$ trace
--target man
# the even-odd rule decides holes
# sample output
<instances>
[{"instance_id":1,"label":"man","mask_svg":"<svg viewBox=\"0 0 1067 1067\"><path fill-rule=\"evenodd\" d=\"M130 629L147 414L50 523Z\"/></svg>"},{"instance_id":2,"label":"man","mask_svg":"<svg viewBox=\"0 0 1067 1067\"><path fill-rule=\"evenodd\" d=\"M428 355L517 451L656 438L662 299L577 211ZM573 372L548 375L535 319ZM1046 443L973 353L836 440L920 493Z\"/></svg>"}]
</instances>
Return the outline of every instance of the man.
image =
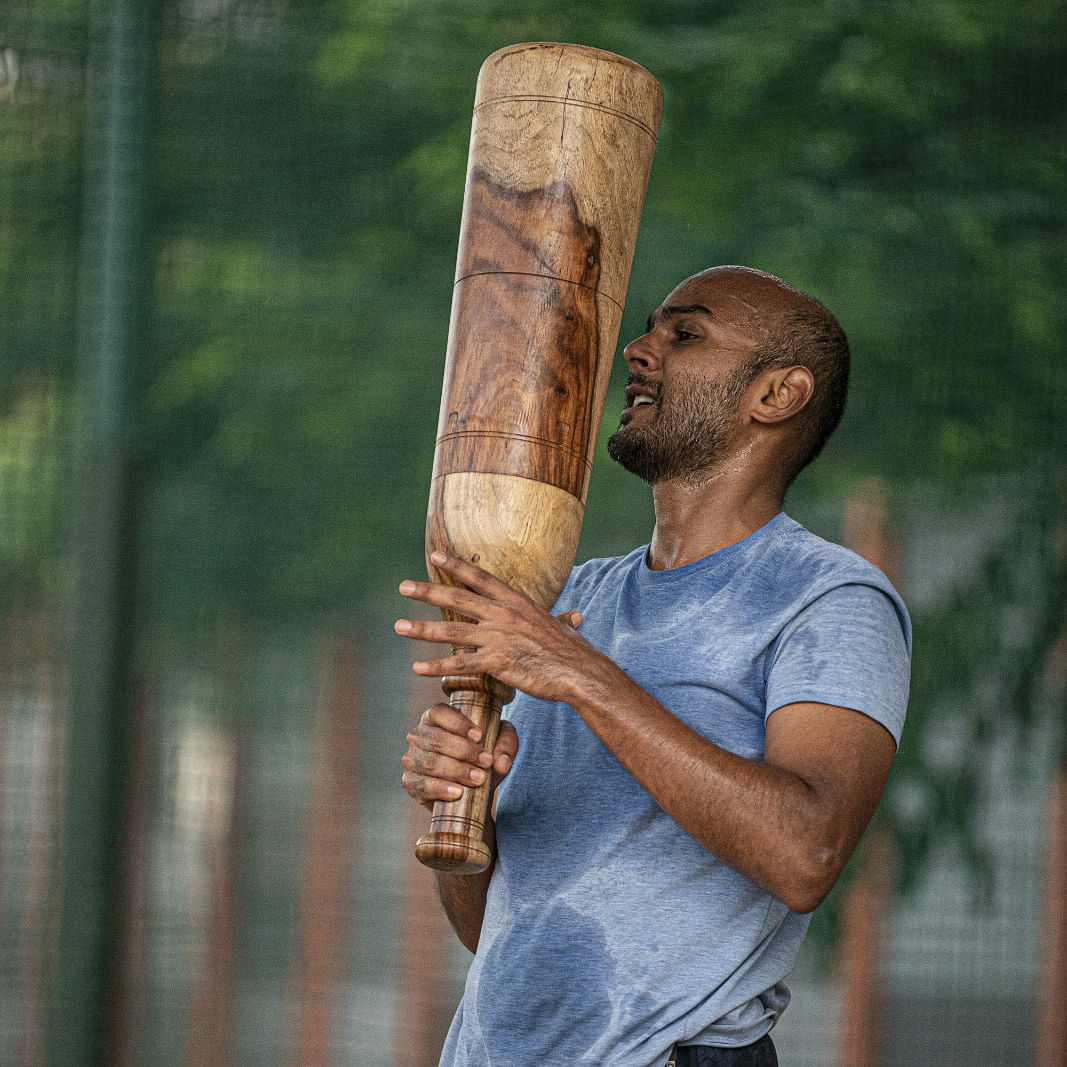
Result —
<instances>
[{"instance_id":1,"label":"man","mask_svg":"<svg viewBox=\"0 0 1067 1067\"><path fill-rule=\"evenodd\" d=\"M434 560L467 589L405 581L402 594L456 610L472 623L398 621L399 634L474 650L414 664L419 675L489 672L518 691L492 756L482 753L471 722L443 703L430 708L409 737L402 782L425 806L496 774L496 863L483 876L438 875L442 902L461 940L476 953L441 1063L460 1065L771 1065L778 1062L768 1033L789 1000L785 985L812 911L834 884L878 804L903 723L909 678L910 626L904 606L880 570L809 533L781 512L785 492L799 470L817 454L842 416L848 375L848 341L827 308L771 275L741 267L719 267L685 280L650 317L646 334L625 347L631 378L610 455L652 485L656 520L651 543L620 559L595 560L575 568L552 616L465 560Z\"/></svg>"}]
</instances>

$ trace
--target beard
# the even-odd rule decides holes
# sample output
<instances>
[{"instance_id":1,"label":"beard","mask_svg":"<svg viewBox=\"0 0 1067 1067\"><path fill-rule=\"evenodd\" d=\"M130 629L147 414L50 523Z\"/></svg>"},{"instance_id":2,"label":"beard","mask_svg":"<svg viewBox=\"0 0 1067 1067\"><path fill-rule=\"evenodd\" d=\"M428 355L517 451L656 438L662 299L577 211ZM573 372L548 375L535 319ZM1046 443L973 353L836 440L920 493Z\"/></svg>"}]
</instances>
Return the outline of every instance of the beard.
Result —
<instances>
[{"instance_id":1,"label":"beard","mask_svg":"<svg viewBox=\"0 0 1067 1067\"><path fill-rule=\"evenodd\" d=\"M729 455L740 430L737 414L741 399L754 377L750 366L740 366L721 379L714 381L689 376L672 382L670 395L665 399L663 384L640 374L631 375L628 383L654 387L656 410L648 417L640 416L619 427L606 443L609 455L626 469L650 484L672 479L688 483L699 483L715 472Z\"/></svg>"}]
</instances>

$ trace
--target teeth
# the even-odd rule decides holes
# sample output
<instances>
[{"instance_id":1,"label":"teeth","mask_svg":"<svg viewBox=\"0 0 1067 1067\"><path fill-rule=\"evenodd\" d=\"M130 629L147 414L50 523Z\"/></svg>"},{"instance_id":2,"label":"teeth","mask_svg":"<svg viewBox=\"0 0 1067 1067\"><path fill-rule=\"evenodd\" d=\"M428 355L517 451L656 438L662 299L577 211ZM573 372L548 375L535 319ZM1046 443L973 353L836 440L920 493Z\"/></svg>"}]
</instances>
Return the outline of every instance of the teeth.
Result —
<instances>
[{"instance_id":1,"label":"teeth","mask_svg":"<svg viewBox=\"0 0 1067 1067\"><path fill-rule=\"evenodd\" d=\"M634 398L633 405L634 407L645 404L653 404L654 402L652 397L645 395L640 395Z\"/></svg>"}]
</instances>

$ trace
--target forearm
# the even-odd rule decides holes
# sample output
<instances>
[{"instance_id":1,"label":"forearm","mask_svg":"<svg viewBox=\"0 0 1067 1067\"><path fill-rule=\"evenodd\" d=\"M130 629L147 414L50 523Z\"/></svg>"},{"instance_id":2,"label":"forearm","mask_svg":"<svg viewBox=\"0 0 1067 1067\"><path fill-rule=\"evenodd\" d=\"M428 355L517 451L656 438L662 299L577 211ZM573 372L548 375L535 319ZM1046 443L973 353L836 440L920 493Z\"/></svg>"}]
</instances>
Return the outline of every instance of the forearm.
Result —
<instances>
[{"instance_id":1,"label":"forearm","mask_svg":"<svg viewBox=\"0 0 1067 1067\"><path fill-rule=\"evenodd\" d=\"M718 858L798 911L811 910L834 882L853 843L839 831L828 804L813 785L791 770L738 756L710 742L684 724L606 659L601 669L581 681L571 699L575 711L670 817Z\"/></svg>"},{"instance_id":2,"label":"forearm","mask_svg":"<svg viewBox=\"0 0 1067 1067\"><path fill-rule=\"evenodd\" d=\"M436 872L437 891L447 918L462 944L472 952L476 951L483 921L489 884L495 862L495 851L493 825L491 818L486 824L486 842L494 856L494 861L485 871L471 875Z\"/></svg>"}]
</instances>

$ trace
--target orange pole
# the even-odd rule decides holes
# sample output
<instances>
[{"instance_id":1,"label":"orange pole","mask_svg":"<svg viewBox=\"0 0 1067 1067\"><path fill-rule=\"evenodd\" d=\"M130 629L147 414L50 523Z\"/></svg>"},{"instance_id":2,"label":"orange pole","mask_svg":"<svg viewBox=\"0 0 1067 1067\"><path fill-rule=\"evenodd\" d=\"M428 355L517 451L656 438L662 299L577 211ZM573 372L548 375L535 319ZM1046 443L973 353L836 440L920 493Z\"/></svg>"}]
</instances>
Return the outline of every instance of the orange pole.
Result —
<instances>
[{"instance_id":1,"label":"orange pole","mask_svg":"<svg viewBox=\"0 0 1067 1067\"><path fill-rule=\"evenodd\" d=\"M406 838L410 843L403 853L406 858L398 956L397 1004L394 1043L394 1064L398 1067L433 1067L438 1063L442 1046L454 1009L451 973L455 941L437 897L434 873L415 860L414 843L425 831L426 814L422 808L408 801ZM414 726L425 709L443 699L437 679L417 678L413 683L410 725Z\"/></svg>"},{"instance_id":2,"label":"orange pole","mask_svg":"<svg viewBox=\"0 0 1067 1067\"><path fill-rule=\"evenodd\" d=\"M146 1003L146 939L150 870L150 843L154 771L153 757L155 722L153 698L150 686L142 680L138 686L130 724L129 767L123 849L125 867L117 965L109 1010L109 1067L133 1067L141 1062L144 1054Z\"/></svg>"},{"instance_id":3,"label":"orange pole","mask_svg":"<svg viewBox=\"0 0 1067 1067\"><path fill-rule=\"evenodd\" d=\"M888 924L892 906L894 848L888 833L875 831L865 843L862 869L844 897L836 963L843 988L838 1061L841 1067L885 1067L887 1051L888 1017L885 965L888 955ZM842 537L844 544L880 568L893 582L899 581L899 567L895 547L888 531L885 485L876 479L862 483L845 503Z\"/></svg>"},{"instance_id":4,"label":"orange pole","mask_svg":"<svg viewBox=\"0 0 1067 1067\"><path fill-rule=\"evenodd\" d=\"M350 635L321 653L319 701L314 732L300 908L300 942L293 970L293 1014L289 1043L289 1062L300 1067L326 1067L337 1045L338 1019L348 960L350 895L354 874L360 720L358 648Z\"/></svg>"},{"instance_id":5,"label":"orange pole","mask_svg":"<svg viewBox=\"0 0 1067 1067\"><path fill-rule=\"evenodd\" d=\"M66 709L60 703L59 688L55 685L50 667L51 649L45 647L40 661L34 667L37 674L37 697L33 728L30 789L30 847L26 870L20 933L21 996L16 1061L19 1067L42 1067L47 1062L46 1033L46 999L54 908L54 861L62 842L63 780Z\"/></svg>"},{"instance_id":6,"label":"orange pole","mask_svg":"<svg viewBox=\"0 0 1067 1067\"><path fill-rule=\"evenodd\" d=\"M843 987L839 1061L843 1067L882 1067L886 1062L889 1017L886 990L885 960L887 954L888 924L892 894L893 843L887 833L875 833L867 844L864 854L864 868L846 894L842 911L838 964Z\"/></svg>"},{"instance_id":7,"label":"orange pole","mask_svg":"<svg viewBox=\"0 0 1067 1067\"><path fill-rule=\"evenodd\" d=\"M1067 768L1063 768L1050 787L1047 826L1047 849L1043 899L1042 934L1037 1013L1036 1067L1067 1067L1067 1016L1063 1004L1064 984L1067 980Z\"/></svg>"},{"instance_id":8,"label":"orange pole","mask_svg":"<svg viewBox=\"0 0 1067 1067\"><path fill-rule=\"evenodd\" d=\"M234 755L224 760L229 788L229 810L216 813L225 821L208 820L204 828L205 873L209 888L209 911L201 961L195 978L189 1021L186 1061L189 1067L228 1067L232 1063L236 996L236 946L239 927L237 884L239 865L239 846L243 836L243 810L247 789L249 746L245 731L238 730L234 743Z\"/></svg>"}]
</instances>

